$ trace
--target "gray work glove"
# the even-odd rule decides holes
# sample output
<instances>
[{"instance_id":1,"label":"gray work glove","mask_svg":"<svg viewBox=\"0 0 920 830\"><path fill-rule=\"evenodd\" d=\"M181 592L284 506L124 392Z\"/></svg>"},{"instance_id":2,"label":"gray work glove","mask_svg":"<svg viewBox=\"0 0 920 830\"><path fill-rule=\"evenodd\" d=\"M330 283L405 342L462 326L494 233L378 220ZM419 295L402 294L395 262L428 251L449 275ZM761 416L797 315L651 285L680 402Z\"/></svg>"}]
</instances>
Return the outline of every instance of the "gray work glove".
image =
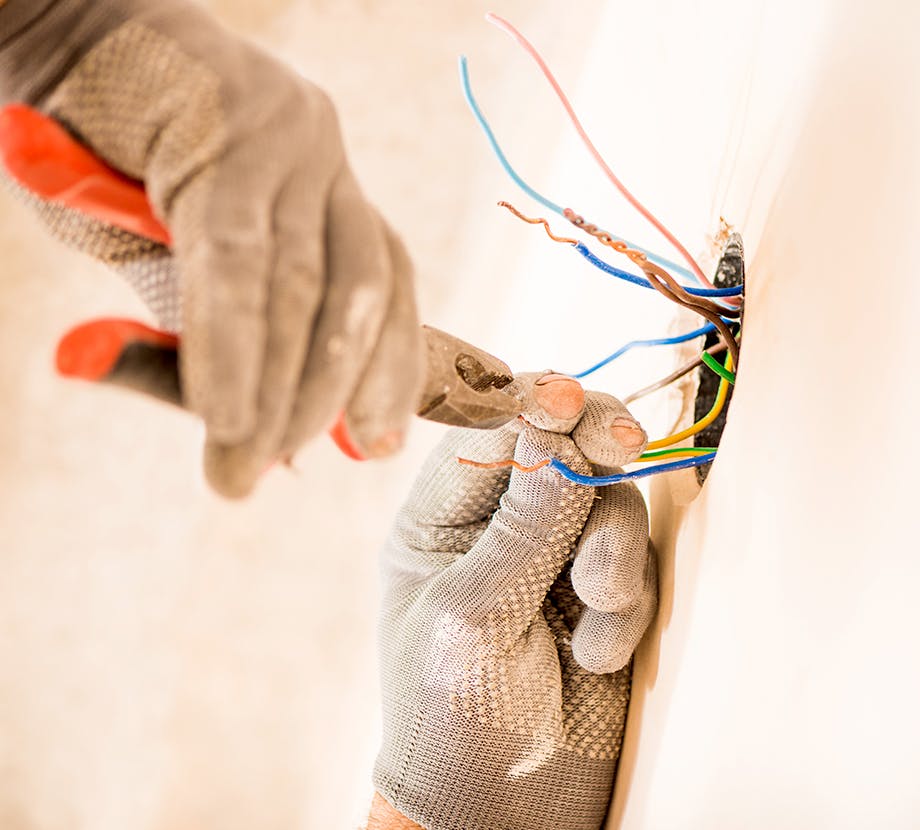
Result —
<instances>
[{"instance_id":1,"label":"gray work glove","mask_svg":"<svg viewBox=\"0 0 920 830\"><path fill-rule=\"evenodd\" d=\"M182 333L181 368L184 399L207 426L206 471L214 487L228 495L245 495L266 466L292 452L344 412L351 440L366 457L383 456L399 448L420 379L421 347L411 282L411 264L400 241L364 198L347 163L334 107L324 93L254 47L231 34L193 4L180 0L12 0L0 5L0 102L24 101L50 114L114 168L144 182L155 211L172 233L173 251L57 206L36 205L53 233L115 267L134 283L163 326Z\"/></svg>"},{"instance_id":2,"label":"gray work glove","mask_svg":"<svg viewBox=\"0 0 920 830\"><path fill-rule=\"evenodd\" d=\"M515 380L526 406L524 420L496 431L454 430L446 436L426 464L400 514L383 555L384 595L381 627L384 733L373 779L380 795L403 815L429 830L598 830L606 815L623 734L630 687L631 656L657 607L657 569L649 544L647 515L642 496L631 483L596 488L570 483L547 466L533 473L459 466L457 456L487 463L513 457L524 466L555 456L579 473L609 473L641 454L647 438L620 402L606 395L589 392L583 406L550 418L540 405L560 400L532 375Z\"/></svg>"}]
</instances>

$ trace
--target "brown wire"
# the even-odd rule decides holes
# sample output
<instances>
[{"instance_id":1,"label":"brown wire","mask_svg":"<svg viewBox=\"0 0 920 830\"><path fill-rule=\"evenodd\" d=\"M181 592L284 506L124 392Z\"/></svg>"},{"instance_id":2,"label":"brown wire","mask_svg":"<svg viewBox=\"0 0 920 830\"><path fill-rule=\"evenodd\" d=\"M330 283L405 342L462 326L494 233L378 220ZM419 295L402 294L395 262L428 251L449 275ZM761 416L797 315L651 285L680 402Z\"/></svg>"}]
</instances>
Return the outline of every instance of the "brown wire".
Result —
<instances>
[{"instance_id":1,"label":"brown wire","mask_svg":"<svg viewBox=\"0 0 920 830\"><path fill-rule=\"evenodd\" d=\"M542 224L547 235L555 242L577 245L578 241L573 238L557 236L550 229L548 221L544 218L532 218L525 215L512 205L505 201L499 201L497 204L507 209L519 219L530 224Z\"/></svg>"},{"instance_id":2,"label":"brown wire","mask_svg":"<svg viewBox=\"0 0 920 830\"><path fill-rule=\"evenodd\" d=\"M734 364L737 368L740 356L737 342L722 317L737 318L740 314L739 309L723 306L707 298L689 294L667 271L649 260L644 253L630 248L625 242L613 238L610 234L591 223L571 209L566 207L563 214L572 224L597 239L603 244L629 257L646 275L651 285L668 299L702 316L714 325L725 342L732 355ZM547 234L553 241L576 245L578 240L555 235L550 229L548 221L544 218L532 218L525 215L507 201L499 201L498 205L506 208L518 218L530 224L541 224Z\"/></svg>"},{"instance_id":3,"label":"brown wire","mask_svg":"<svg viewBox=\"0 0 920 830\"><path fill-rule=\"evenodd\" d=\"M511 459L492 462L479 462L461 457L457 457L457 462L461 464L475 467L481 469L499 469L511 467L521 472L528 473L534 472L550 464L552 459L546 459L531 466L525 466L516 461Z\"/></svg>"},{"instance_id":4,"label":"brown wire","mask_svg":"<svg viewBox=\"0 0 920 830\"><path fill-rule=\"evenodd\" d=\"M723 320L719 313L685 301L672 292L664 284L657 281L658 275L650 269L643 268L652 285L664 295L681 305L702 316L715 326L729 350L736 368L738 365L740 353L738 344L729 327Z\"/></svg>"},{"instance_id":5,"label":"brown wire","mask_svg":"<svg viewBox=\"0 0 920 830\"><path fill-rule=\"evenodd\" d=\"M738 309L728 309L706 298L690 295L666 270L651 262L642 252L631 249L624 242L615 239L607 232L588 222L570 208L565 208L564 216L574 225L600 241L604 245L626 255L643 270L652 286L670 300L702 316L714 325L727 345L735 366L738 366L740 354L737 343L729 327L723 320L722 316L735 317L741 313Z\"/></svg>"},{"instance_id":6,"label":"brown wire","mask_svg":"<svg viewBox=\"0 0 920 830\"><path fill-rule=\"evenodd\" d=\"M702 364L702 357L697 357L692 360L664 378L631 394L622 400L624 404L628 404L636 400L661 389L667 386L690 372ZM713 355L719 354L726 351L727 347L724 342L720 342L705 350L708 354Z\"/></svg>"},{"instance_id":7,"label":"brown wire","mask_svg":"<svg viewBox=\"0 0 920 830\"><path fill-rule=\"evenodd\" d=\"M647 273L649 269L653 270L658 277L666 282L674 294L695 307L704 308L724 316L738 316L738 309L729 309L707 298L689 294L668 272L659 266L649 261L646 255L640 251L629 248L626 243L615 239L607 232L590 223L568 207L564 212L565 217L575 226L597 239L603 244L629 257L631 261Z\"/></svg>"}]
</instances>

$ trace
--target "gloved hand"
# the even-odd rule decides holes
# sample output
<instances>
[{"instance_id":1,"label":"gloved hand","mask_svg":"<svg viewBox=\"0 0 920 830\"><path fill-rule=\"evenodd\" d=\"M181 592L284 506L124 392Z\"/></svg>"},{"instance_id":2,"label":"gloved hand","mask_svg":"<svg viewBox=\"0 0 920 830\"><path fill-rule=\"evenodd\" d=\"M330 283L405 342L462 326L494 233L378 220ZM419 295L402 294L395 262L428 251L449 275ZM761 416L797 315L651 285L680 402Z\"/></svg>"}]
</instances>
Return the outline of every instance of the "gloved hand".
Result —
<instances>
[{"instance_id":1,"label":"gloved hand","mask_svg":"<svg viewBox=\"0 0 920 830\"><path fill-rule=\"evenodd\" d=\"M429 830L598 830L605 819L621 744L630 687L630 658L657 607L657 563L649 545L646 507L638 491L630 482L598 489L571 483L546 466L532 473L460 466L457 456L487 463L513 457L525 467L555 456L577 472L608 474L642 453L648 438L617 399L598 393L583 394L577 381L559 376L524 375L514 380L526 411L515 425L492 431L453 430L428 460L399 516L383 555L384 595L381 628L384 736L373 779L379 794L398 812ZM377 798L370 826L391 827L389 807Z\"/></svg>"},{"instance_id":2,"label":"gloved hand","mask_svg":"<svg viewBox=\"0 0 920 830\"><path fill-rule=\"evenodd\" d=\"M363 196L347 163L334 107L322 91L224 29L193 4L180 0L12 0L0 6L0 101L19 100L44 109L117 170L144 182L153 207L173 235L173 251L68 210L32 200L53 233L109 264L130 279L165 328L182 332L181 369L184 398L207 426L206 472L214 487L228 495L244 495L265 468L326 427L343 411L351 440L366 457L385 456L399 447L420 379L421 346L411 282L411 264L400 241Z\"/></svg>"}]
</instances>

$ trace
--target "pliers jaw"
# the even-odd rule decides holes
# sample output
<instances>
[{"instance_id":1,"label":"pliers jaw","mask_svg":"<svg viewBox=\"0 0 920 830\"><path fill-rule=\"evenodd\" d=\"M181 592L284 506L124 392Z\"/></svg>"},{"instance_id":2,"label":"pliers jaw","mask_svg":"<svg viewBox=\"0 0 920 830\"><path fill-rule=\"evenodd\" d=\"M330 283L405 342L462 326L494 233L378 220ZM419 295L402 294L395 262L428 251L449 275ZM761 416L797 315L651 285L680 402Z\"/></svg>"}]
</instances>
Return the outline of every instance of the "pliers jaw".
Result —
<instances>
[{"instance_id":1,"label":"pliers jaw","mask_svg":"<svg viewBox=\"0 0 920 830\"><path fill-rule=\"evenodd\" d=\"M490 354L455 337L432 327L423 326L427 357L426 380L416 411L420 417L453 426L486 429L502 426L517 417L522 411L522 402L511 393L503 391L513 380L513 374L506 364Z\"/></svg>"}]
</instances>

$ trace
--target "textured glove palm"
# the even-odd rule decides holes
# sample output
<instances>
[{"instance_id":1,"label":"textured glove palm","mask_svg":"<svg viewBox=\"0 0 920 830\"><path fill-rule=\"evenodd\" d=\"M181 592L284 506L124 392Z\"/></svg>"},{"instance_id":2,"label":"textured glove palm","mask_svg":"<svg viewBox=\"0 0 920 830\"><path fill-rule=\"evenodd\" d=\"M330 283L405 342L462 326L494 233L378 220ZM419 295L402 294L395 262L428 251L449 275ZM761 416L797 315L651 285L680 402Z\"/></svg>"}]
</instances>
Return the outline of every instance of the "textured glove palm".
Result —
<instances>
[{"instance_id":1,"label":"textured glove palm","mask_svg":"<svg viewBox=\"0 0 920 830\"><path fill-rule=\"evenodd\" d=\"M589 393L581 422L569 436L574 422L542 417L532 399L525 415L546 429L523 423L493 431L453 430L425 465L397 522L383 556L385 591L381 625L384 737L375 772L375 787L399 812L430 830L597 830L607 810L624 727L630 684L630 656L655 611L657 596L656 566L648 544L647 514L640 494L630 483L597 490L568 482L548 467L534 472L477 469L456 464L457 456L488 462L512 457L524 466L555 456L580 473L593 472L583 449L596 459L598 446L616 444L612 427L629 417L622 405L608 396ZM613 452L621 464L642 451Z\"/></svg>"}]
</instances>

